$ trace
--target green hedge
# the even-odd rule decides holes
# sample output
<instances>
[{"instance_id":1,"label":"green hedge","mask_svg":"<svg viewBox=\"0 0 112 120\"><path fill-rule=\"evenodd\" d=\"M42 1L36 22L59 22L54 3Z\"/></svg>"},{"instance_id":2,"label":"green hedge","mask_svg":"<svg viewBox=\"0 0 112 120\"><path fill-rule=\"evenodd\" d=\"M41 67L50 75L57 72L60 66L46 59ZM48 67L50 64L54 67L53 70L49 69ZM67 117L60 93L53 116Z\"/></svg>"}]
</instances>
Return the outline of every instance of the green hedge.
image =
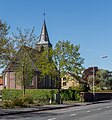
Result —
<instances>
[{"instance_id":1,"label":"green hedge","mask_svg":"<svg viewBox=\"0 0 112 120\"><path fill-rule=\"evenodd\" d=\"M77 100L78 101L80 97L80 93L79 95L80 92L76 90L68 89L66 90L61 90L61 95L62 99L66 101L70 100L74 101Z\"/></svg>"},{"instance_id":2,"label":"green hedge","mask_svg":"<svg viewBox=\"0 0 112 120\"><path fill-rule=\"evenodd\" d=\"M27 95L31 97L35 100L46 100L51 99L55 96L52 95L56 94L57 90L53 90L43 89L37 89L39 90L35 89L28 89L26 90L25 91L25 95ZM4 89L2 92L2 96L3 100L12 100L16 98L21 98L19 97L23 96L23 90L12 90Z\"/></svg>"},{"instance_id":3,"label":"green hedge","mask_svg":"<svg viewBox=\"0 0 112 120\"><path fill-rule=\"evenodd\" d=\"M58 93L58 90L42 89L26 89L25 91L25 95L31 97L33 100L41 102L47 102L51 99L53 102L55 98L55 96L54 94ZM2 96L3 100L13 100L19 98L21 98L23 95L23 90L14 90L16 89L12 90L11 89L7 90L9 89L4 89L2 92ZM61 90L61 98L66 101L69 100L79 100L79 93L81 93L77 90L67 89L69 90Z\"/></svg>"}]
</instances>

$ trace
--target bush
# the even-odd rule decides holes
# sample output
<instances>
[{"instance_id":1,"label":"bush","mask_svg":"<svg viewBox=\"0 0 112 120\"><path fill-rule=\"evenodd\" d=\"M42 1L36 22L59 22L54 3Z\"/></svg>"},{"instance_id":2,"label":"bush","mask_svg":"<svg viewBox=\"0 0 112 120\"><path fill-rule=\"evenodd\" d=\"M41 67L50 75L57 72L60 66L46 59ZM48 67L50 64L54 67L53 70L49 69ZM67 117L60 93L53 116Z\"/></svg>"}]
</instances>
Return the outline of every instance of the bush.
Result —
<instances>
[{"instance_id":1,"label":"bush","mask_svg":"<svg viewBox=\"0 0 112 120\"><path fill-rule=\"evenodd\" d=\"M24 100L23 102L22 98L16 98L12 101L15 107L16 106L26 106L24 104Z\"/></svg>"},{"instance_id":2,"label":"bush","mask_svg":"<svg viewBox=\"0 0 112 120\"><path fill-rule=\"evenodd\" d=\"M22 101L25 101L23 102L27 101L29 105L31 103L32 105L33 101L38 101L38 103L43 103L48 104L50 99L54 100L54 94L57 93L57 90L42 89L26 89L25 94L26 92L24 100L22 97L23 95L23 90L13 90L9 89L8 91L8 89L4 89L2 93L3 95L2 94L3 100L10 100L14 101L15 104L23 104Z\"/></svg>"},{"instance_id":3,"label":"bush","mask_svg":"<svg viewBox=\"0 0 112 120\"><path fill-rule=\"evenodd\" d=\"M29 104L33 104L34 102L33 103L33 98L32 97L27 95L28 96L23 97L23 102Z\"/></svg>"},{"instance_id":4,"label":"bush","mask_svg":"<svg viewBox=\"0 0 112 120\"><path fill-rule=\"evenodd\" d=\"M14 106L27 106L29 104L33 104L33 98L29 96L22 96L24 97L16 98L13 100L12 99Z\"/></svg>"},{"instance_id":5,"label":"bush","mask_svg":"<svg viewBox=\"0 0 112 120\"><path fill-rule=\"evenodd\" d=\"M61 90L61 95L62 99L66 101L71 100L79 100L80 96L80 94L79 96L80 92L73 89L70 89L66 90Z\"/></svg>"},{"instance_id":6,"label":"bush","mask_svg":"<svg viewBox=\"0 0 112 120\"><path fill-rule=\"evenodd\" d=\"M12 101L8 100L7 100L3 102L3 108L14 108L14 105Z\"/></svg>"},{"instance_id":7,"label":"bush","mask_svg":"<svg viewBox=\"0 0 112 120\"><path fill-rule=\"evenodd\" d=\"M2 96L3 100L12 100L16 98L20 98L23 94L23 90L13 90L9 89L5 89L3 90L2 91Z\"/></svg>"}]
</instances>

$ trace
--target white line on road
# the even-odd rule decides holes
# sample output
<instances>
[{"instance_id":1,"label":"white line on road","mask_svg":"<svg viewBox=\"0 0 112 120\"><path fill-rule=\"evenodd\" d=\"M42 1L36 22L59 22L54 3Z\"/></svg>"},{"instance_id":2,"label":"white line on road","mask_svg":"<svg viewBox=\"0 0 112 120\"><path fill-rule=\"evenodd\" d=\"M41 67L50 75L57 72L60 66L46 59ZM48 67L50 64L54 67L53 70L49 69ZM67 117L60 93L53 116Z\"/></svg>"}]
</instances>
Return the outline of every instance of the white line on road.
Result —
<instances>
[{"instance_id":1,"label":"white line on road","mask_svg":"<svg viewBox=\"0 0 112 120\"><path fill-rule=\"evenodd\" d=\"M96 110L101 110L103 108L99 108Z\"/></svg>"},{"instance_id":2,"label":"white line on road","mask_svg":"<svg viewBox=\"0 0 112 120\"><path fill-rule=\"evenodd\" d=\"M47 119L50 120L55 120L57 118L50 118L52 119Z\"/></svg>"},{"instance_id":3,"label":"white line on road","mask_svg":"<svg viewBox=\"0 0 112 120\"><path fill-rule=\"evenodd\" d=\"M86 112L90 112L92 111L88 111Z\"/></svg>"},{"instance_id":4,"label":"white line on road","mask_svg":"<svg viewBox=\"0 0 112 120\"><path fill-rule=\"evenodd\" d=\"M111 107L107 107L105 108L109 108Z\"/></svg>"},{"instance_id":5,"label":"white line on road","mask_svg":"<svg viewBox=\"0 0 112 120\"><path fill-rule=\"evenodd\" d=\"M75 116L77 114L72 114L69 116Z\"/></svg>"}]
</instances>

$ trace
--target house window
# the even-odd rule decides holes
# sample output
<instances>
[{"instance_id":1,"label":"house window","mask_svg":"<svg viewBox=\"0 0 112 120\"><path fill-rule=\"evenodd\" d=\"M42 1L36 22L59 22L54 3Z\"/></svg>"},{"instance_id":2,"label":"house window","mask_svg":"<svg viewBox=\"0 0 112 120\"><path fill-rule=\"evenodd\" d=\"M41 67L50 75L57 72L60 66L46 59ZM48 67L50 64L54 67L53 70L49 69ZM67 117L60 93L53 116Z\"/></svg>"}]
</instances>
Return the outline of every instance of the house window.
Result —
<instances>
[{"instance_id":1,"label":"house window","mask_svg":"<svg viewBox=\"0 0 112 120\"><path fill-rule=\"evenodd\" d=\"M50 85L51 87L51 78L52 80L51 76L49 76L47 82L49 87Z\"/></svg>"},{"instance_id":2,"label":"house window","mask_svg":"<svg viewBox=\"0 0 112 120\"><path fill-rule=\"evenodd\" d=\"M63 86L66 86L66 82L63 82Z\"/></svg>"},{"instance_id":3,"label":"house window","mask_svg":"<svg viewBox=\"0 0 112 120\"><path fill-rule=\"evenodd\" d=\"M43 83L43 86L46 86L46 79L45 75L42 79Z\"/></svg>"},{"instance_id":4,"label":"house window","mask_svg":"<svg viewBox=\"0 0 112 120\"><path fill-rule=\"evenodd\" d=\"M25 81L27 86L34 86L35 77L34 76L31 80L27 81Z\"/></svg>"}]
</instances>

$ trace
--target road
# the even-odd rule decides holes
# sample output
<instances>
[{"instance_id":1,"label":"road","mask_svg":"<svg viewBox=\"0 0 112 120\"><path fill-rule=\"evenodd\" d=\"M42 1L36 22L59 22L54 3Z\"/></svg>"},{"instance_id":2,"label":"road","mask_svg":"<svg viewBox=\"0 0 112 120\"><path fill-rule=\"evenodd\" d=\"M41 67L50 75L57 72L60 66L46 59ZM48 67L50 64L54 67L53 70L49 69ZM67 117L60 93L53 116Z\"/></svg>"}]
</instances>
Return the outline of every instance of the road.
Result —
<instances>
[{"instance_id":1,"label":"road","mask_svg":"<svg viewBox=\"0 0 112 120\"><path fill-rule=\"evenodd\" d=\"M64 109L50 110L38 112L34 112L21 114L12 115L0 116L0 120L112 120L112 102L110 101L111 102L106 102L97 104L93 104L84 106L71 107Z\"/></svg>"}]
</instances>

